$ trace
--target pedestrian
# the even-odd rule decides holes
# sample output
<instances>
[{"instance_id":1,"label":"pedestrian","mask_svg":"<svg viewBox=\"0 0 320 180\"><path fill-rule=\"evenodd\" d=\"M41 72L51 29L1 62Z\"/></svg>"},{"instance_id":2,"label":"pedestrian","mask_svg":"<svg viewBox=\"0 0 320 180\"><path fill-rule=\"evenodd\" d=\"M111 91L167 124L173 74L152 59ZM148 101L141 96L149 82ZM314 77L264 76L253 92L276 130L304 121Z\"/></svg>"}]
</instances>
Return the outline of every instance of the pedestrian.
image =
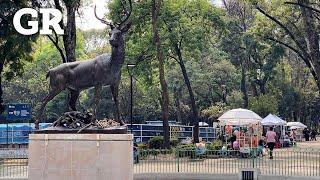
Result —
<instances>
[{"instance_id":1,"label":"pedestrian","mask_svg":"<svg viewBox=\"0 0 320 180\"><path fill-rule=\"evenodd\" d=\"M273 131L273 127L270 127L266 134L266 139L267 145L269 149L269 153L270 159L273 159L273 150L275 146L276 142L276 138L277 136L276 132Z\"/></svg>"},{"instance_id":2,"label":"pedestrian","mask_svg":"<svg viewBox=\"0 0 320 180\"><path fill-rule=\"evenodd\" d=\"M310 132L308 128L306 128L305 130L304 128L303 134L304 132L305 141L309 141L310 136Z\"/></svg>"},{"instance_id":3,"label":"pedestrian","mask_svg":"<svg viewBox=\"0 0 320 180\"><path fill-rule=\"evenodd\" d=\"M139 163L139 151L137 143L134 143L133 148L133 155L135 165L137 163Z\"/></svg>"},{"instance_id":4,"label":"pedestrian","mask_svg":"<svg viewBox=\"0 0 320 180\"><path fill-rule=\"evenodd\" d=\"M316 138L317 133L316 129L313 129L311 133L311 140L317 141Z\"/></svg>"},{"instance_id":5,"label":"pedestrian","mask_svg":"<svg viewBox=\"0 0 320 180\"><path fill-rule=\"evenodd\" d=\"M264 142L263 139L260 139L258 143L257 151L257 155L258 157L262 157L263 155Z\"/></svg>"}]
</instances>

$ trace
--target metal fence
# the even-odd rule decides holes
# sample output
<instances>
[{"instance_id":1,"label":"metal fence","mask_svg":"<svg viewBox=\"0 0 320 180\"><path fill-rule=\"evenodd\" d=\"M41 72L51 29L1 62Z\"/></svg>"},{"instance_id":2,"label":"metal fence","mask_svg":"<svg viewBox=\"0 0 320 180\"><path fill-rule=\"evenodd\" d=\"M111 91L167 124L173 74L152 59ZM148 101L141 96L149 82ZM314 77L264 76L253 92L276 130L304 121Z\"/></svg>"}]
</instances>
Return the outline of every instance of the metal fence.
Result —
<instances>
[{"instance_id":1,"label":"metal fence","mask_svg":"<svg viewBox=\"0 0 320 180\"><path fill-rule=\"evenodd\" d=\"M257 156L255 151L253 151L249 154L243 154L237 151L208 151L201 155L197 155L197 151L151 150L139 151L139 159L136 159L134 169L135 173L193 173L231 174L237 174L242 168L258 168L262 175L275 175L298 176L309 176L320 177L320 150L282 149L284 150L277 150L273 152L274 159L269 159L269 156L260 157L262 156Z\"/></svg>"},{"instance_id":2,"label":"metal fence","mask_svg":"<svg viewBox=\"0 0 320 180\"><path fill-rule=\"evenodd\" d=\"M23 148L19 149L0 149L0 177L27 177L28 175L28 153L27 149Z\"/></svg>"},{"instance_id":3,"label":"metal fence","mask_svg":"<svg viewBox=\"0 0 320 180\"><path fill-rule=\"evenodd\" d=\"M203 154L200 154L193 150L188 151L184 150L140 150L136 157L135 155L134 173L183 173L226 174L237 174L242 168L258 168L262 175L274 175L297 176L307 176L320 177L320 150L304 149L278 149L274 151L274 159L269 159L268 156L261 157L257 156L255 151L251 152L251 154L242 154L237 151L207 151ZM0 177L28 177L28 154L26 149L0 149L0 173Z\"/></svg>"}]
</instances>

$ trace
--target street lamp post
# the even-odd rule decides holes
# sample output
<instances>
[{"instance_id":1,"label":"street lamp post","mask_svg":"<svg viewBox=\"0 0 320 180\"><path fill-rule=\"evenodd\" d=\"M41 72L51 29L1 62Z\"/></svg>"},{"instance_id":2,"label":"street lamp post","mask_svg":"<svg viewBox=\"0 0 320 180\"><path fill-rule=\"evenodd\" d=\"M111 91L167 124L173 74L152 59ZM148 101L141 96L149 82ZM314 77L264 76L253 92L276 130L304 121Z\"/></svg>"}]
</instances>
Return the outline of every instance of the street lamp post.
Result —
<instances>
[{"instance_id":1,"label":"street lamp post","mask_svg":"<svg viewBox=\"0 0 320 180\"><path fill-rule=\"evenodd\" d=\"M135 66L135 64L127 64L128 69L130 77L130 120L131 127L130 129L132 135L133 133L133 75L132 70Z\"/></svg>"}]
</instances>

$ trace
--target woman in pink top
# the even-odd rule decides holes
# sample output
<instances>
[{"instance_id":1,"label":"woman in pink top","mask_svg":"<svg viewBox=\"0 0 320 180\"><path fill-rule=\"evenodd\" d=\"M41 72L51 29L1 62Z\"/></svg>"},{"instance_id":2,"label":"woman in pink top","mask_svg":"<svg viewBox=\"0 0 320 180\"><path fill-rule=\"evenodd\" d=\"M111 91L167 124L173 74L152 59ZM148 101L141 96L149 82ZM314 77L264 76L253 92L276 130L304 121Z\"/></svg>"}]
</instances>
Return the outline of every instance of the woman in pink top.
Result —
<instances>
[{"instance_id":1,"label":"woman in pink top","mask_svg":"<svg viewBox=\"0 0 320 180\"><path fill-rule=\"evenodd\" d=\"M270 127L266 134L266 139L267 145L270 151L270 159L273 159L273 150L275 146L276 140L276 136L277 136L275 132L273 131L273 127Z\"/></svg>"}]
</instances>

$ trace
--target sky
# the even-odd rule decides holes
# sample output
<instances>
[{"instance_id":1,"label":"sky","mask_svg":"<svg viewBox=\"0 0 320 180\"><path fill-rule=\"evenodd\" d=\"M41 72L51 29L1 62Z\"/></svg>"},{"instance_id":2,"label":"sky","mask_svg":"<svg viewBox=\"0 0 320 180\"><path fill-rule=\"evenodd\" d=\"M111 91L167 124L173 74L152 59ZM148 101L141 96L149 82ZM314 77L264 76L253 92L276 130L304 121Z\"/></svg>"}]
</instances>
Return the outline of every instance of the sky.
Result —
<instances>
[{"instance_id":1,"label":"sky","mask_svg":"<svg viewBox=\"0 0 320 180\"><path fill-rule=\"evenodd\" d=\"M92 0L92 3L89 5L85 7L81 8L80 13L81 11L80 17L77 17L76 21L77 23L77 27L81 27L79 28L83 30L98 29L102 29L106 27L106 25L105 25L95 18L94 11L94 7L96 4L97 8L97 13L99 17L103 17L108 11L106 7L105 8L106 4L109 0ZM222 3L221 0L212 0L210 1L216 5L221 6Z\"/></svg>"},{"instance_id":2,"label":"sky","mask_svg":"<svg viewBox=\"0 0 320 180\"><path fill-rule=\"evenodd\" d=\"M83 30L96 29L101 29L107 27L97 19L95 18L94 11L94 7L96 4L97 8L97 15L102 18L107 12L107 8L105 7L108 0L92 0L92 3L88 6L81 8L80 13L81 11L80 17L77 17L76 21L77 23L77 27L81 27L79 28Z\"/></svg>"}]
</instances>

